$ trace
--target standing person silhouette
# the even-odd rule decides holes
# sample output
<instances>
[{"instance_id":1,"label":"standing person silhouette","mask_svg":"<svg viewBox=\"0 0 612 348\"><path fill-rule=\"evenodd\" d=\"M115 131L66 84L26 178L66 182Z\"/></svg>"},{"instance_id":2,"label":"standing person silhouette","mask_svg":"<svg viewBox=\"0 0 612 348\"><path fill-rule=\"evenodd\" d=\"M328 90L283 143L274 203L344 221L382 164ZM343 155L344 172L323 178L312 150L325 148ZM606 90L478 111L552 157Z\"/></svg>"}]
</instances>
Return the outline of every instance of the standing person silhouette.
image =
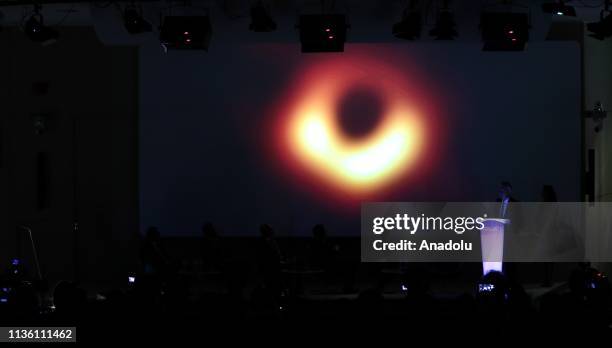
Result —
<instances>
[{"instance_id":1,"label":"standing person silhouette","mask_svg":"<svg viewBox=\"0 0 612 348\"><path fill-rule=\"evenodd\" d=\"M274 229L269 224L262 224L260 227L260 239L257 251L257 262L262 282L265 288L276 296L279 296L282 289L281 272L281 267L282 255L275 237Z\"/></svg>"}]
</instances>

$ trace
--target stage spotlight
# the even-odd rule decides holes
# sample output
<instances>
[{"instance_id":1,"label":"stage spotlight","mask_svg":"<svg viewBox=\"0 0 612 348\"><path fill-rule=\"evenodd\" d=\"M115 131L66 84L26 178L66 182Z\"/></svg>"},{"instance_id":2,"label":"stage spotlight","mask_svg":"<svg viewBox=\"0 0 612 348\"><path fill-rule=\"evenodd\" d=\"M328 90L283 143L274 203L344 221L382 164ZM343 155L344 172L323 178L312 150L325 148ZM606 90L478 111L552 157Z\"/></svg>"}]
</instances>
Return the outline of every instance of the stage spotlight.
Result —
<instances>
[{"instance_id":1,"label":"stage spotlight","mask_svg":"<svg viewBox=\"0 0 612 348\"><path fill-rule=\"evenodd\" d=\"M402 17L401 21L393 25L392 30L393 35L398 38L408 40L414 40L420 38L422 26L422 20L421 13L416 9L414 7L415 2L413 2L410 9L405 9Z\"/></svg>"},{"instance_id":2,"label":"stage spotlight","mask_svg":"<svg viewBox=\"0 0 612 348\"><path fill-rule=\"evenodd\" d=\"M44 25L44 19L42 15L37 8L34 12L30 17L24 24L23 29L26 35L32 41L40 43L45 46L55 43L59 37L59 33L55 29L48 27Z\"/></svg>"},{"instance_id":3,"label":"stage spotlight","mask_svg":"<svg viewBox=\"0 0 612 348\"><path fill-rule=\"evenodd\" d=\"M171 49L199 49L208 50L209 45L212 34L212 28L209 16L166 16L163 20L160 33L160 40L161 44L166 50Z\"/></svg>"},{"instance_id":4,"label":"stage spotlight","mask_svg":"<svg viewBox=\"0 0 612 348\"><path fill-rule=\"evenodd\" d=\"M434 28L428 33L432 36L437 40L452 40L459 35L455 29L455 23L453 13L446 9L442 9L438 14L436 24Z\"/></svg>"},{"instance_id":5,"label":"stage spotlight","mask_svg":"<svg viewBox=\"0 0 612 348\"><path fill-rule=\"evenodd\" d=\"M543 12L552 14L560 16L568 16L575 17L576 15L575 7L566 5L563 1L557 1L559 2L545 3L542 4L542 8Z\"/></svg>"},{"instance_id":6,"label":"stage spotlight","mask_svg":"<svg viewBox=\"0 0 612 348\"><path fill-rule=\"evenodd\" d=\"M486 12L481 15L481 23L482 39L484 43L483 51L523 51L529 38L529 18L527 13L501 12Z\"/></svg>"},{"instance_id":7,"label":"stage spotlight","mask_svg":"<svg viewBox=\"0 0 612 348\"><path fill-rule=\"evenodd\" d=\"M588 23L587 25L587 29L591 34L588 36L601 40L603 40L611 36L612 36L612 14L608 14L608 15L604 17L604 11L602 11L600 21L596 22Z\"/></svg>"},{"instance_id":8,"label":"stage spotlight","mask_svg":"<svg viewBox=\"0 0 612 348\"><path fill-rule=\"evenodd\" d=\"M126 8L123 14L124 25L129 34L137 34L152 31L152 26L149 22L145 20L140 12L135 8Z\"/></svg>"},{"instance_id":9,"label":"stage spotlight","mask_svg":"<svg viewBox=\"0 0 612 348\"><path fill-rule=\"evenodd\" d=\"M273 20L268 11L263 4L260 2L250 9L250 13L251 19L251 23L249 27L250 30L256 32L270 32L276 30L277 26L276 22Z\"/></svg>"},{"instance_id":10,"label":"stage spotlight","mask_svg":"<svg viewBox=\"0 0 612 348\"><path fill-rule=\"evenodd\" d=\"M300 15L298 27L300 31L301 48L303 53L318 52L343 52L346 39L346 34L348 26L345 15L339 14L327 14L323 15Z\"/></svg>"}]
</instances>

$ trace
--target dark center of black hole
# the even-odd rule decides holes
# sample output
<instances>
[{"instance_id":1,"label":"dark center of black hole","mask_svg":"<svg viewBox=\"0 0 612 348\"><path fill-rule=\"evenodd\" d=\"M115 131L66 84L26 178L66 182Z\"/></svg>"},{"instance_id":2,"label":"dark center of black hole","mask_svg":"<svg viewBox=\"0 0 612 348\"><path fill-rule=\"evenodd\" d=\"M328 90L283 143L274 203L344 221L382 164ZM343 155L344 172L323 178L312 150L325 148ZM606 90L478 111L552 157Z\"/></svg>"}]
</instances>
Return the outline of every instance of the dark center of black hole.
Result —
<instances>
[{"instance_id":1,"label":"dark center of black hole","mask_svg":"<svg viewBox=\"0 0 612 348\"><path fill-rule=\"evenodd\" d=\"M346 93L341 99L338 106L337 120L343 132L348 136L352 138L361 138L367 135L374 130L380 121L383 111L383 103L379 95L372 90L367 88L353 88Z\"/></svg>"}]
</instances>

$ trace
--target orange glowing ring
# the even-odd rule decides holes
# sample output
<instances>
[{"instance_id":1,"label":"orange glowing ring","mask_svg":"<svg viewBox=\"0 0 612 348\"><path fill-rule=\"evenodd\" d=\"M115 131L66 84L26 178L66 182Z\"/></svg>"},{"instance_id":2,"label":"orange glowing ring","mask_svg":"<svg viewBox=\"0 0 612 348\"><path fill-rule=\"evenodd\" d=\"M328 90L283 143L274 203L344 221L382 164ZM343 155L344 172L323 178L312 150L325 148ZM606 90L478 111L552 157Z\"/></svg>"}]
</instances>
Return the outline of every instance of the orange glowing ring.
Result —
<instances>
[{"instance_id":1,"label":"orange glowing ring","mask_svg":"<svg viewBox=\"0 0 612 348\"><path fill-rule=\"evenodd\" d=\"M412 168L421 154L424 146L425 123L415 106L414 101L406 91L407 82L397 72L383 64L366 58L351 59L351 64L336 64L332 61L317 64L306 71L299 83L300 87L295 94L291 105L283 112L285 118L281 131L284 136L282 142L292 158L305 170L332 186L357 195L365 195L374 192L391 183ZM363 138L354 139L343 133L336 120L337 104L347 90L355 86L365 87L375 91L381 97L384 111L376 128Z\"/></svg>"}]
</instances>

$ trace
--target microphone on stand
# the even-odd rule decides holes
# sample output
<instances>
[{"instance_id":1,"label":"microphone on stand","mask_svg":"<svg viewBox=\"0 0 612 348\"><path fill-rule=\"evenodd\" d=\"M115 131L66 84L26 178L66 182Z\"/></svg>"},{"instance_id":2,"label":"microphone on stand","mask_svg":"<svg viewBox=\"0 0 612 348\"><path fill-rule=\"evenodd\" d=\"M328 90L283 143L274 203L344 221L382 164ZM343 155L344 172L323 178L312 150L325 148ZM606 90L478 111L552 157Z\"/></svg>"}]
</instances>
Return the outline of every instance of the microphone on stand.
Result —
<instances>
[{"instance_id":1,"label":"microphone on stand","mask_svg":"<svg viewBox=\"0 0 612 348\"><path fill-rule=\"evenodd\" d=\"M18 228L24 231L28 234L31 246L34 261L38 279L40 281L44 280L43 279L39 262L37 250L35 244L33 237L32 229L30 227L22 225L23 226L18 226Z\"/></svg>"},{"instance_id":2,"label":"microphone on stand","mask_svg":"<svg viewBox=\"0 0 612 348\"><path fill-rule=\"evenodd\" d=\"M37 293L39 305L43 305L44 301L44 295L49 289L47 281L43 279L39 261L38 254L34 240L33 235L32 229L30 227L23 225L18 226L18 230L25 231L29 237L33 258L36 270L37 279L32 282L24 282L24 284L30 284ZM21 239L20 235L17 236L19 243L19 249L21 249L20 243ZM16 261L20 260L13 260ZM21 250L18 251L21 252Z\"/></svg>"}]
</instances>

